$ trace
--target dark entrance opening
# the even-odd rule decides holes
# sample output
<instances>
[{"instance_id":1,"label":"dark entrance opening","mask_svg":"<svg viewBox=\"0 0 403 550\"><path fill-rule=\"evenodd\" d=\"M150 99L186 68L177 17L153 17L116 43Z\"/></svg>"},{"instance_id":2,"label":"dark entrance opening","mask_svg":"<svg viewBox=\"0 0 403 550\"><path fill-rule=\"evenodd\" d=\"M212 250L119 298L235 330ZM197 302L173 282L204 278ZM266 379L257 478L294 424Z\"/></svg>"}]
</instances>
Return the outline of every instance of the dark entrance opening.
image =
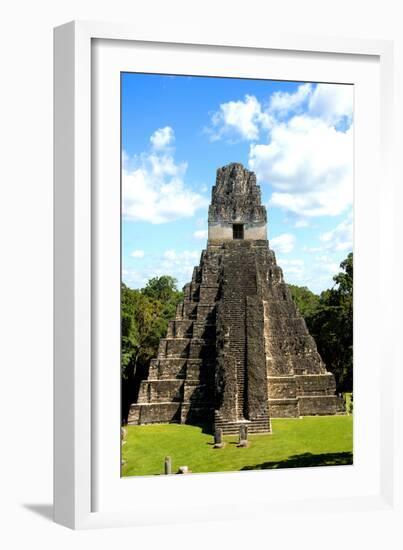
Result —
<instances>
[{"instance_id":1,"label":"dark entrance opening","mask_svg":"<svg viewBox=\"0 0 403 550\"><path fill-rule=\"evenodd\" d=\"M242 224L233 224L233 239L244 239L244 225Z\"/></svg>"}]
</instances>

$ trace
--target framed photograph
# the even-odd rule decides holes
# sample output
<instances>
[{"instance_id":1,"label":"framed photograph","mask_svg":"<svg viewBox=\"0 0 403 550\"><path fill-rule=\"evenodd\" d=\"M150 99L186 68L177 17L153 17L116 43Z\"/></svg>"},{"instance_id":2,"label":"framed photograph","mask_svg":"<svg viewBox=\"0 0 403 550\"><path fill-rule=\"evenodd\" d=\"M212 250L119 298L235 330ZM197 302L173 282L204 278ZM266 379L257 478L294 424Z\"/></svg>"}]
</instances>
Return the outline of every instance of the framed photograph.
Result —
<instances>
[{"instance_id":1,"label":"framed photograph","mask_svg":"<svg viewBox=\"0 0 403 550\"><path fill-rule=\"evenodd\" d=\"M382 261L393 248L389 212L393 207L392 138L392 44L388 42L288 36L208 36L196 41L183 30L161 37L123 25L71 23L55 28L55 521L74 528L265 517L272 514L316 513L343 509L371 513L393 509L393 393L391 389L394 361L385 322L390 276Z\"/></svg>"},{"instance_id":2,"label":"framed photograph","mask_svg":"<svg viewBox=\"0 0 403 550\"><path fill-rule=\"evenodd\" d=\"M353 85L207 76L168 75L123 72L121 76L122 199L121 375L122 379L122 476L159 475L164 471L193 473L353 464L353 268ZM215 168L220 159L229 163ZM180 160L180 149L188 159Z\"/></svg>"}]
</instances>

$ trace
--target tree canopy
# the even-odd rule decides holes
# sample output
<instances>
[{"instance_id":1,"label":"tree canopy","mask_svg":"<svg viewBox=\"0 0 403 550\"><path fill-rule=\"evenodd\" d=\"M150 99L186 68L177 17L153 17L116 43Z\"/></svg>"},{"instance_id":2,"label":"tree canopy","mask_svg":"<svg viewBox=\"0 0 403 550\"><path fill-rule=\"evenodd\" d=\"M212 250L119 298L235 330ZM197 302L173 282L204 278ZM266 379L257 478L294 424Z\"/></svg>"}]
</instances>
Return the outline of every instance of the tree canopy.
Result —
<instances>
[{"instance_id":1,"label":"tree canopy","mask_svg":"<svg viewBox=\"0 0 403 550\"><path fill-rule=\"evenodd\" d=\"M165 337L169 320L175 317L176 306L182 298L182 292L177 290L175 278L168 276L151 278L144 288L139 290L129 288L122 282L121 287L121 364L122 386L122 414L125 419L130 401L136 399L140 381L147 377L150 360L156 356L160 339Z\"/></svg>"},{"instance_id":2,"label":"tree canopy","mask_svg":"<svg viewBox=\"0 0 403 550\"><path fill-rule=\"evenodd\" d=\"M328 369L335 375L338 392L351 392L353 385L353 256L351 252L340 265L341 271L333 277L334 285L331 289L325 290L318 296L314 294L305 287L289 285L293 299L304 317L310 332L316 342L318 350Z\"/></svg>"}]
</instances>

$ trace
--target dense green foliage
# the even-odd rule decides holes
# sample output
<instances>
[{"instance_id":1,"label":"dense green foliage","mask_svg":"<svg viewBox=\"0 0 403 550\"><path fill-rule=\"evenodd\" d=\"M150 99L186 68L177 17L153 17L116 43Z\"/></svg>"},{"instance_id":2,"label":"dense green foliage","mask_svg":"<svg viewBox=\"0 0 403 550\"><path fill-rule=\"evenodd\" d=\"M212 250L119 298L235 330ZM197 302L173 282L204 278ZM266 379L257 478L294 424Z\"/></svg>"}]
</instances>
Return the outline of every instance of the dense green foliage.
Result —
<instances>
[{"instance_id":1,"label":"dense green foliage","mask_svg":"<svg viewBox=\"0 0 403 550\"><path fill-rule=\"evenodd\" d=\"M182 292L177 291L175 278L167 276L152 278L142 290L132 289L121 283L121 340L122 410L123 420L125 420L128 406L132 401L136 399L140 380L147 377L150 359L156 356L160 339L165 336L169 319L175 318L175 307L182 298Z\"/></svg>"},{"instance_id":2,"label":"dense green foliage","mask_svg":"<svg viewBox=\"0 0 403 550\"><path fill-rule=\"evenodd\" d=\"M293 299L302 315L303 315L305 319L310 318L315 312L319 305L320 297L312 292L306 287L300 287L296 285L288 285Z\"/></svg>"},{"instance_id":3,"label":"dense green foliage","mask_svg":"<svg viewBox=\"0 0 403 550\"><path fill-rule=\"evenodd\" d=\"M341 271L333 277L335 283L333 288L324 291L318 296L314 294L305 287L289 285L292 296L307 324L309 330L316 342L319 351L328 369L335 375L338 392L351 392L353 384L353 255L351 252L346 259L340 264Z\"/></svg>"},{"instance_id":4,"label":"dense green foliage","mask_svg":"<svg viewBox=\"0 0 403 550\"><path fill-rule=\"evenodd\" d=\"M249 435L250 444L248 448L237 448L237 436L224 436L226 446L222 449L213 449L213 437L196 426L171 424L140 426L128 426L126 443L122 447L124 464L122 468L122 476L163 474L164 456L170 456L172 460L172 471L176 472L180 466L186 465L193 473L227 471L318 466L346 464L352 464L353 432L353 416L335 416L331 417L309 417L290 419L272 419L273 434Z\"/></svg>"}]
</instances>

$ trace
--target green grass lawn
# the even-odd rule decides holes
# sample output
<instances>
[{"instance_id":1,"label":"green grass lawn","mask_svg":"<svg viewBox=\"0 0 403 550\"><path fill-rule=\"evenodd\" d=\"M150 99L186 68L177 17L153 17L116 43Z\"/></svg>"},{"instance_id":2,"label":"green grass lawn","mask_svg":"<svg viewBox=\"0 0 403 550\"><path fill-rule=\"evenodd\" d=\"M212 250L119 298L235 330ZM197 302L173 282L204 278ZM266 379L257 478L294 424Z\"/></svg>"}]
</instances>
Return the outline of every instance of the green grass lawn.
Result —
<instances>
[{"instance_id":1,"label":"green grass lawn","mask_svg":"<svg viewBox=\"0 0 403 550\"><path fill-rule=\"evenodd\" d=\"M237 448L237 436L224 436L226 444L223 449L214 449L212 435L195 426L171 424L140 426L127 426L127 442L123 447L123 459L122 476L163 474L165 456L170 456L172 460L172 471L176 472L180 466L186 465L194 473L279 468L353 464L353 416L328 416L326 417L308 417L292 419L272 419L273 434L249 435L249 448Z\"/></svg>"}]
</instances>

